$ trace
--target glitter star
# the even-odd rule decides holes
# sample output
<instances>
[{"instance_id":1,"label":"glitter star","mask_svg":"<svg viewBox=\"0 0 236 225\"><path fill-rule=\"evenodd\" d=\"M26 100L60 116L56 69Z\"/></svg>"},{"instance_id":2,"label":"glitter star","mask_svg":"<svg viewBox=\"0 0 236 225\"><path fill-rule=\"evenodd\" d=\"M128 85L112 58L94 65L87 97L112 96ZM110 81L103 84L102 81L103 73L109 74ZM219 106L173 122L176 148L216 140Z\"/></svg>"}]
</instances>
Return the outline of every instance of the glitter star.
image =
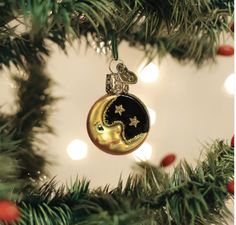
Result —
<instances>
[{"instance_id":1,"label":"glitter star","mask_svg":"<svg viewBox=\"0 0 236 225\"><path fill-rule=\"evenodd\" d=\"M131 122L130 122L129 126L134 126L136 128L138 123L140 123L140 122L135 115L134 118L129 118Z\"/></svg>"},{"instance_id":2,"label":"glitter star","mask_svg":"<svg viewBox=\"0 0 236 225\"><path fill-rule=\"evenodd\" d=\"M115 113L119 113L120 117L122 114L125 110L122 105L117 106L116 104L115 106L116 110L115 108Z\"/></svg>"}]
</instances>

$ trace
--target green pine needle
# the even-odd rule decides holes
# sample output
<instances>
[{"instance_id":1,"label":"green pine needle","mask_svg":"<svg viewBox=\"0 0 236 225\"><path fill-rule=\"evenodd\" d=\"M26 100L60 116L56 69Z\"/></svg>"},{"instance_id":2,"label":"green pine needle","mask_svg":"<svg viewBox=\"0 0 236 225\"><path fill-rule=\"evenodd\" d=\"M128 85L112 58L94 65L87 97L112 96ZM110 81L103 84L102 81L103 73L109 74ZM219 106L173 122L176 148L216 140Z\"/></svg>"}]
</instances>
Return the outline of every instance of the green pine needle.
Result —
<instances>
[{"instance_id":1,"label":"green pine needle","mask_svg":"<svg viewBox=\"0 0 236 225\"><path fill-rule=\"evenodd\" d=\"M204 148L207 152L205 159L199 161L196 167L192 168L188 163L184 161L177 166L170 177L162 168L142 162L139 166L140 171L139 175L130 176L124 185L121 179L116 188L110 189L107 185L103 188L93 189L89 189L89 181L84 179L80 181L77 179L71 187L62 187L58 189L54 180L46 184L38 190L33 189L30 193L25 195L22 200L18 202L22 212L21 221L17 224L21 225L25 224L32 225L56 224L79 225L93 225L97 224L106 225L122 225L120 224L139 225L143 224L150 225L207 225L210 223L216 225L227 224L225 217L232 217L231 212L227 208L225 202L231 197L226 188L228 182L233 178L234 168L234 150L227 144L222 141L215 141L212 145L208 145Z\"/></svg>"},{"instance_id":2,"label":"green pine needle","mask_svg":"<svg viewBox=\"0 0 236 225\"><path fill-rule=\"evenodd\" d=\"M0 65L10 66L10 61L17 66L25 67L25 62L29 63L41 61L44 61L44 56L49 54L50 47L45 44L45 40L50 40L58 45L66 51L66 42L73 44L73 40L80 39L84 37L87 39L91 35L102 40L107 44L111 41L113 49L113 57L116 58L118 53L118 46L114 43L126 40L129 44L145 51L147 57L151 59L157 55L163 56L167 53L184 62L194 61L198 65L214 59L216 55L216 49L219 43L219 37L222 32L231 32L230 27L234 9L234 4L233 0L222 1L218 0L209 1L205 0L185 0L181 1L177 0L165 1L135 0L131 1L121 0L114 1L106 0L68 0L56 1L52 0L48 1L40 0L9 0L8 3L4 3L0 5L0 13L4 14L0 22L0 38L1 42L0 51ZM13 27L8 22L14 19L27 32L19 34L17 26ZM110 39L113 32L117 38L115 39Z\"/></svg>"}]
</instances>

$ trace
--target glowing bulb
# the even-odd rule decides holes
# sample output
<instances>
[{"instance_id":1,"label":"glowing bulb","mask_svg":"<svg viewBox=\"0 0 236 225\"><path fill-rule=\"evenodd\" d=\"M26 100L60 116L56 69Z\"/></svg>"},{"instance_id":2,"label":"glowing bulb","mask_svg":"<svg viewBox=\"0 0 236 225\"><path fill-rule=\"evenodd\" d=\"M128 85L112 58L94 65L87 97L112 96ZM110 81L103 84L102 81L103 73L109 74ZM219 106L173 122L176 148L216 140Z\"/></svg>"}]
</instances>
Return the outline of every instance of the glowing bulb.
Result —
<instances>
[{"instance_id":1,"label":"glowing bulb","mask_svg":"<svg viewBox=\"0 0 236 225\"><path fill-rule=\"evenodd\" d=\"M226 79L224 83L224 86L226 90L230 95L234 95L235 92L236 78L235 74L230 74L232 75L229 75Z\"/></svg>"},{"instance_id":2,"label":"glowing bulb","mask_svg":"<svg viewBox=\"0 0 236 225\"><path fill-rule=\"evenodd\" d=\"M137 150L132 153L134 157L135 160L139 162L144 161L146 161L150 159L152 155L152 146L149 144L145 142L145 143L142 144Z\"/></svg>"},{"instance_id":3,"label":"glowing bulb","mask_svg":"<svg viewBox=\"0 0 236 225\"><path fill-rule=\"evenodd\" d=\"M159 75L159 70L156 64L152 63L149 63L146 67L141 66L138 73L140 78L143 82L148 83L156 81Z\"/></svg>"},{"instance_id":4,"label":"glowing bulb","mask_svg":"<svg viewBox=\"0 0 236 225\"><path fill-rule=\"evenodd\" d=\"M71 141L69 145L67 147L67 152L69 156L72 160L79 160L84 159L87 155L88 147L87 149L87 144L84 142L78 139L74 139L76 140Z\"/></svg>"},{"instance_id":5,"label":"glowing bulb","mask_svg":"<svg viewBox=\"0 0 236 225\"><path fill-rule=\"evenodd\" d=\"M150 119L151 126L152 125L154 125L156 121L156 112L152 109L151 108L147 107L149 113Z\"/></svg>"}]
</instances>

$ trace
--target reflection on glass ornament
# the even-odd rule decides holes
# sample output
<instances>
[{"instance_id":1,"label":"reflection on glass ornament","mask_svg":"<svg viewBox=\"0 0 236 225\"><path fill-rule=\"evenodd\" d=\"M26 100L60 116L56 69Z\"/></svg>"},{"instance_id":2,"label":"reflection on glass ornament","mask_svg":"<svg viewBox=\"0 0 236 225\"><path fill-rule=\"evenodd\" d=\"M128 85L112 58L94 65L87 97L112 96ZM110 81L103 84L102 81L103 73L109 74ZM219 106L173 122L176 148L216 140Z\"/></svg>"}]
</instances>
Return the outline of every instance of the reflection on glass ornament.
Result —
<instances>
[{"instance_id":1,"label":"reflection on glass ornament","mask_svg":"<svg viewBox=\"0 0 236 225\"><path fill-rule=\"evenodd\" d=\"M147 64L149 65L143 66L144 65L140 66L140 67L138 72L140 80L141 80L146 83L150 83L156 81L159 75L159 70L156 64L152 63Z\"/></svg>"},{"instance_id":2,"label":"reflection on glass ornament","mask_svg":"<svg viewBox=\"0 0 236 225\"><path fill-rule=\"evenodd\" d=\"M236 79L235 74L230 74L232 75L229 75L226 79L224 83L224 86L226 90L228 93L228 94L233 95L234 95L235 91Z\"/></svg>"},{"instance_id":3,"label":"reflection on glass ornament","mask_svg":"<svg viewBox=\"0 0 236 225\"><path fill-rule=\"evenodd\" d=\"M137 150L132 153L134 157L134 159L138 162L150 160L152 155L152 146L146 142L140 146Z\"/></svg>"},{"instance_id":4,"label":"reflection on glass ornament","mask_svg":"<svg viewBox=\"0 0 236 225\"><path fill-rule=\"evenodd\" d=\"M154 125L156 121L156 112L152 109L148 107L147 107L150 118L150 121L151 125Z\"/></svg>"},{"instance_id":5,"label":"reflection on glass ornament","mask_svg":"<svg viewBox=\"0 0 236 225\"><path fill-rule=\"evenodd\" d=\"M69 145L67 147L67 152L69 156L72 160L80 160L86 158L88 150L87 144L83 141L78 139L74 139L76 140L71 141Z\"/></svg>"}]
</instances>

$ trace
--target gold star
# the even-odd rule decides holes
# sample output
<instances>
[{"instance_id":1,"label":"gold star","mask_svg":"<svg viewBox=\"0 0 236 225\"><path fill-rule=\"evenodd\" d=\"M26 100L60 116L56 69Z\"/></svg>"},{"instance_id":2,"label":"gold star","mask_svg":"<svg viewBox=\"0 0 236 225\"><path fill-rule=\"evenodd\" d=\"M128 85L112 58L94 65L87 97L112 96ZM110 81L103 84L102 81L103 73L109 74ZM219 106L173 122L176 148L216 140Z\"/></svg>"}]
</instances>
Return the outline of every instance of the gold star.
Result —
<instances>
[{"instance_id":1,"label":"gold star","mask_svg":"<svg viewBox=\"0 0 236 225\"><path fill-rule=\"evenodd\" d=\"M122 105L117 106L116 104L115 106L116 110L115 108L115 113L119 113L120 117L122 114L125 110Z\"/></svg>"},{"instance_id":2,"label":"gold star","mask_svg":"<svg viewBox=\"0 0 236 225\"><path fill-rule=\"evenodd\" d=\"M134 126L136 128L138 123L141 121L137 120L137 118L135 115L134 118L129 118L131 122L130 122L129 126Z\"/></svg>"}]
</instances>

